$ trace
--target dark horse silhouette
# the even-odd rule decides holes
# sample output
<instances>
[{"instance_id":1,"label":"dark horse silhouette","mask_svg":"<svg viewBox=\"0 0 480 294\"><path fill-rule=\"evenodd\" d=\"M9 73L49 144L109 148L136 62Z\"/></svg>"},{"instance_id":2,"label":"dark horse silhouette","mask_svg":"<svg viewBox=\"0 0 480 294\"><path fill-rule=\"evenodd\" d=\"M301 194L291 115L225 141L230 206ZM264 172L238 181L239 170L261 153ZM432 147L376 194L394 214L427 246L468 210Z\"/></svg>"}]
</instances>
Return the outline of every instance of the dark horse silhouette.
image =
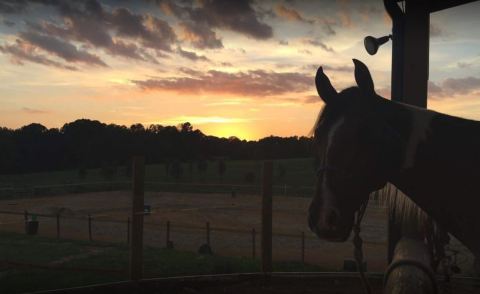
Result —
<instances>
[{"instance_id":1,"label":"dark horse silhouette","mask_svg":"<svg viewBox=\"0 0 480 294\"><path fill-rule=\"evenodd\" d=\"M367 67L360 61L354 59L357 87L347 88L338 94L320 66L315 80L318 93L325 104L314 128L314 136L318 159L317 187L309 209L309 226L319 237L334 241L345 241L351 233L355 211L368 199L370 193L385 186L387 182L391 183L404 193L435 220L441 227L451 233L479 257L480 247L480 122L455 117L388 100L376 94L371 76Z\"/></svg>"}]
</instances>

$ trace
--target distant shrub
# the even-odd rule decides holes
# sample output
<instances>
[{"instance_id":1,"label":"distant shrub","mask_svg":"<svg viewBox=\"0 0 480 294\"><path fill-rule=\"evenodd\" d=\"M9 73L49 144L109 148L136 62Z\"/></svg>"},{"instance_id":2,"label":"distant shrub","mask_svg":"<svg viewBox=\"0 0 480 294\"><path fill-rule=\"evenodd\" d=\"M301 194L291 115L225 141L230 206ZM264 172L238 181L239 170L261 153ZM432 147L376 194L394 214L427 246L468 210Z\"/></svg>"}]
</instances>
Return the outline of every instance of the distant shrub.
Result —
<instances>
[{"instance_id":1,"label":"distant shrub","mask_svg":"<svg viewBox=\"0 0 480 294\"><path fill-rule=\"evenodd\" d=\"M220 181L223 181L223 177L225 173L226 169L226 165L224 160L222 158L220 161L219 159L218 166L218 172L220 176Z\"/></svg>"},{"instance_id":2,"label":"distant shrub","mask_svg":"<svg viewBox=\"0 0 480 294\"><path fill-rule=\"evenodd\" d=\"M129 161L128 161L125 166L125 176L129 178L132 177L132 163Z\"/></svg>"},{"instance_id":3,"label":"distant shrub","mask_svg":"<svg viewBox=\"0 0 480 294\"><path fill-rule=\"evenodd\" d=\"M87 169L85 167L81 167L80 169L79 167L78 173L78 177L83 180L84 179L86 178L87 174Z\"/></svg>"},{"instance_id":4,"label":"distant shrub","mask_svg":"<svg viewBox=\"0 0 480 294\"><path fill-rule=\"evenodd\" d=\"M277 167L277 176L279 180L283 180L286 174L286 170L285 166L281 163L279 163Z\"/></svg>"},{"instance_id":5,"label":"distant shrub","mask_svg":"<svg viewBox=\"0 0 480 294\"><path fill-rule=\"evenodd\" d=\"M244 180L246 183L250 183L251 184L255 182L255 173L250 171L245 174Z\"/></svg>"},{"instance_id":6,"label":"distant shrub","mask_svg":"<svg viewBox=\"0 0 480 294\"><path fill-rule=\"evenodd\" d=\"M104 163L102 166L101 170L101 174L105 180L111 180L116 173L116 168L115 166Z\"/></svg>"},{"instance_id":7,"label":"distant shrub","mask_svg":"<svg viewBox=\"0 0 480 294\"><path fill-rule=\"evenodd\" d=\"M170 175L176 180L178 180L182 177L183 173L183 169L181 163L178 161L174 161L171 165L169 171L170 171Z\"/></svg>"}]
</instances>

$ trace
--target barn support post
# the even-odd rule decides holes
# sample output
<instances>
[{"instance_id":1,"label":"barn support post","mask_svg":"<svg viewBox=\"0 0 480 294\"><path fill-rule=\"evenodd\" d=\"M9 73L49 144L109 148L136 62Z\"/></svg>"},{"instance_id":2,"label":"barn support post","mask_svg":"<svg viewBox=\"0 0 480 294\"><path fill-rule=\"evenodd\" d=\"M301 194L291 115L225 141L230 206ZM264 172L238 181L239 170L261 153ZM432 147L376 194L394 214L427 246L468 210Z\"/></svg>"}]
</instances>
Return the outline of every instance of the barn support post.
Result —
<instances>
[{"instance_id":1,"label":"barn support post","mask_svg":"<svg viewBox=\"0 0 480 294\"><path fill-rule=\"evenodd\" d=\"M144 157L140 156L135 156L133 159L133 189L131 223L130 261L129 276L131 280L136 281L142 279L143 265L143 226L144 204L144 178L145 172L144 161Z\"/></svg>"},{"instance_id":2,"label":"barn support post","mask_svg":"<svg viewBox=\"0 0 480 294\"><path fill-rule=\"evenodd\" d=\"M262 198L262 240L262 272L272 272L272 191L272 179L273 165L272 161L265 161L263 164L263 175Z\"/></svg>"},{"instance_id":3,"label":"barn support post","mask_svg":"<svg viewBox=\"0 0 480 294\"><path fill-rule=\"evenodd\" d=\"M391 94L392 100L410 104L425 108L427 104L427 92L429 68L429 41L430 9L428 0L406 0L404 12L399 7L396 0L384 0L385 8L393 20L392 35L392 69ZM388 246L388 260L390 265L385 275L385 293L436 293L437 287L431 266L431 256L423 240L424 235L419 231L418 219L412 218L403 221L400 225L395 218L395 207L389 207Z\"/></svg>"}]
</instances>

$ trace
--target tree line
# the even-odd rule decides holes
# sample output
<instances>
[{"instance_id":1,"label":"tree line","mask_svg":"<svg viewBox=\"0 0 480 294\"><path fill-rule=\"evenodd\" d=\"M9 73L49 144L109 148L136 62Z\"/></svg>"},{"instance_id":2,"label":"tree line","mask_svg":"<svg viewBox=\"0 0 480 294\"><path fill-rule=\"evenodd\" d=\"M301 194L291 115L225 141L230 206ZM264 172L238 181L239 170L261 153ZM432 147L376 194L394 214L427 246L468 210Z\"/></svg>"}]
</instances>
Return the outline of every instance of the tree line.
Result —
<instances>
[{"instance_id":1,"label":"tree line","mask_svg":"<svg viewBox=\"0 0 480 294\"><path fill-rule=\"evenodd\" d=\"M60 128L48 128L36 122L17 129L0 128L0 173L5 174L48 171L56 170L96 168L106 166L115 166L128 164L133 155L144 155L147 164L181 162L196 162L221 158L228 159L279 159L307 157L312 156L312 139L308 137L279 137L271 136L255 141L241 140L235 137L225 138L220 138L203 134L200 130L194 130L191 124L187 122L176 126L166 126L155 124L146 127L141 124L134 124L129 127L115 124L106 124L96 120L80 119L66 124Z\"/></svg>"}]
</instances>

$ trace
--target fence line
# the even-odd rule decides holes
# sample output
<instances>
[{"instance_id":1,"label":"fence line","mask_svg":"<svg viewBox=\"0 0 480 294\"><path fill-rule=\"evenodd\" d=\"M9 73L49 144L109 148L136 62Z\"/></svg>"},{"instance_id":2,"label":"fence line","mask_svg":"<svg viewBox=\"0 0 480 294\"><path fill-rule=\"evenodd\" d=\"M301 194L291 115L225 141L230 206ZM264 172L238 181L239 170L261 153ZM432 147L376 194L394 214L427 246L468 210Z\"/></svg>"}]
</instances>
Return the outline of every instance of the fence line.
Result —
<instances>
[{"instance_id":1,"label":"fence line","mask_svg":"<svg viewBox=\"0 0 480 294\"><path fill-rule=\"evenodd\" d=\"M130 218L126 217L126 220L116 220L112 219L108 220L102 219L96 219L93 215L80 216L82 217L69 216L53 214L40 214L28 212L28 215L35 215L39 217L54 218L58 220L57 224L60 224L59 217L68 221L68 219L86 221L87 223L86 227L90 230L92 222L99 223L110 223L125 224L128 229L129 227ZM252 234L252 229L247 228L243 229L220 227L214 227L209 223L207 227L203 226L197 226L181 223L175 223L175 228L181 231L205 231L206 229L212 232L238 233L239 234ZM273 232L273 236L281 237L294 238L301 236L302 232L300 229L297 233L274 231ZM144 225L161 227L166 225L169 230L172 222L169 220L164 220L166 221L152 222L144 221ZM0 214L15 215L25 216L25 212L6 211L0 210ZM365 244L378 245L382 245L386 242L380 242L364 240ZM318 237L311 235L305 235L305 239L315 240ZM259 228L255 232L261 235L261 229ZM9 222L12 223L23 223L23 221L19 221L17 222ZM57 226L57 233L61 229Z\"/></svg>"},{"instance_id":2,"label":"fence line","mask_svg":"<svg viewBox=\"0 0 480 294\"><path fill-rule=\"evenodd\" d=\"M103 269L99 268L81 267L69 267L58 265L43 264L33 263L20 262L16 261L2 260L1 262L9 266L16 267L21 267L34 268L52 270L56 270L79 271L86 271L106 273L126 273L127 271L126 270L118 269Z\"/></svg>"}]
</instances>

